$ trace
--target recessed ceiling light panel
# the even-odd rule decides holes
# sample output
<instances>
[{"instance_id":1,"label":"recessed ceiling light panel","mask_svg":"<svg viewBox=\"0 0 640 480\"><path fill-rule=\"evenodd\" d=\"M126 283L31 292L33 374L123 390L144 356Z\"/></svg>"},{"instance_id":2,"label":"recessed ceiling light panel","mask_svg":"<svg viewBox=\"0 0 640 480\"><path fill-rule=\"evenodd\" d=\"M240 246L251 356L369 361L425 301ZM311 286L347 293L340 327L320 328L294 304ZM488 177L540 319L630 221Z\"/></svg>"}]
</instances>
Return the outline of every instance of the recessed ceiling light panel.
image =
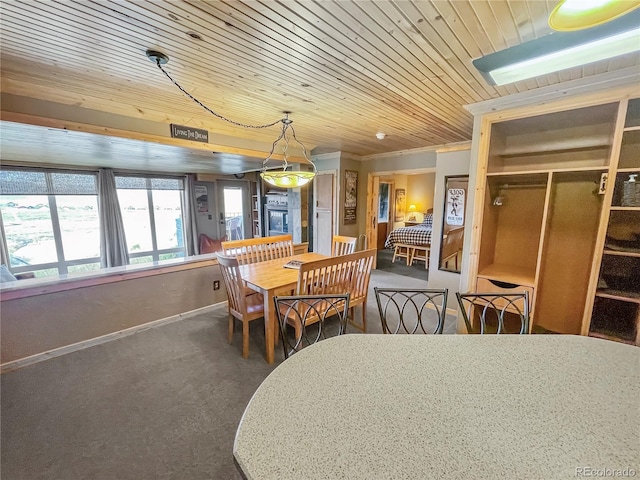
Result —
<instances>
[{"instance_id":1,"label":"recessed ceiling light panel","mask_svg":"<svg viewBox=\"0 0 640 480\"><path fill-rule=\"evenodd\" d=\"M477 59L472 62L490 85L503 85L590 63L640 50L640 9L629 14L615 20L599 26L584 30L568 32L555 32L543 37Z\"/></svg>"}]
</instances>

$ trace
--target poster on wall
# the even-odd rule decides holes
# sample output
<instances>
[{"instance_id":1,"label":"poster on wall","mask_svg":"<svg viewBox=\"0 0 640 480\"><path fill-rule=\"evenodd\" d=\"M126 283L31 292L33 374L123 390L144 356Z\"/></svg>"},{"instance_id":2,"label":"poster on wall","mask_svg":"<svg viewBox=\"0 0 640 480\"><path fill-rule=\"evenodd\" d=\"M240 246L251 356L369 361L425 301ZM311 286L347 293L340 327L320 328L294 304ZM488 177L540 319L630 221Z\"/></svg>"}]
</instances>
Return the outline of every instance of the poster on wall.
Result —
<instances>
[{"instance_id":1,"label":"poster on wall","mask_svg":"<svg viewBox=\"0 0 640 480\"><path fill-rule=\"evenodd\" d=\"M357 192L358 172L356 171L345 170L345 190L344 213L344 224L355 224L357 220Z\"/></svg>"},{"instance_id":2,"label":"poster on wall","mask_svg":"<svg viewBox=\"0 0 640 480\"><path fill-rule=\"evenodd\" d=\"M456 226L460 226L464 225L464 214L465 192L464 188L449 188L447 191L446 210L445 219L447 225Z\"/></svg>"},{"instance_id":3,"label":"poster on wall","mask_svg":"<svg viewBox=\"0 0 640 480\"><path fill-rule=\"evenodd\" d=\"M207 187L204 185L195 185L194 188L195 196L196 198L197 212L205 214L208 213L208 196Z\"/></svg>"},{"instance_id":4,"label":"poster on wall","mask_svg":"<svg viewBox=\"0 0 640 480\"><path fill-rule=\"evenodd\" d=\"M400 222L404 221L405 217L406 205L406 189L395 189L395 209L394 222Z\"/></svg>"},{"instance_id":5,"label":"poster on wall","mask_svg":"<svg viewBox=\"0 0 640 480\"><path fill-rule=\"evenodd\" d=\"M379 183L379 206L378 223L387 223L389 219L390 192L390 184L386 183Z\"/></svg>"}]
</instances>

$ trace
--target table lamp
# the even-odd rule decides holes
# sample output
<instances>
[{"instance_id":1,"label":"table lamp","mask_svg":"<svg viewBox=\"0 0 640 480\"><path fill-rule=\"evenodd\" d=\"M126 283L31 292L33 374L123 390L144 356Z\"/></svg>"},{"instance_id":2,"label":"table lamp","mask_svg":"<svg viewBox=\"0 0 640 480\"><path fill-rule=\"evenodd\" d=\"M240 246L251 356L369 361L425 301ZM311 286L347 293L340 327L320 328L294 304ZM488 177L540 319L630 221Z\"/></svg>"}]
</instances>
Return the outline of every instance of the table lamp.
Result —
<instances>
[{"instance_id":1,"label":"table lamp","mask_svg":"<svg viewBox=\"0 0 640 480\"><path fill-rule=\"evenodd\" d=\"M409 214L408 221L416 221L416 212L415 214L416 209L416 205L412 204L409 207Z\"/></svg>"}]
</instances>

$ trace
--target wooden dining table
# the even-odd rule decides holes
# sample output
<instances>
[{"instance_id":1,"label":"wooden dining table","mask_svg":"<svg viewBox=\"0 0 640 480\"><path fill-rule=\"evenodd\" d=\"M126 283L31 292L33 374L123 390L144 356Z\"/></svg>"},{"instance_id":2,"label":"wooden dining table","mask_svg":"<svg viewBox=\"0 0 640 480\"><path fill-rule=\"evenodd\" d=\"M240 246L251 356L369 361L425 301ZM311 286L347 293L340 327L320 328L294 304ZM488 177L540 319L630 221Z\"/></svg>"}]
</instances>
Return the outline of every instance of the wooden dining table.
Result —
<instances>
[{"instance_id":1,"label":"wooden dining table","mask_svg":"<svg viewBox=\"0 0 640 480\"><path fill-rule=\"evenodd\" d=\"M403 335L349 334L326 339L303 349L279 365L257 389L245 411L237 431L233 452L236 464L247 480L342 479L357 480L386 479L543 479L547 480L587 477L632 477L640 473L640 348L590 337L567 335Z\"/></svg>"},{"instance_id":2,"label":"wooden dining table","mask_svg":"<svg viewBox=\"0 0 640 480\"><path fill-rule=\"evenodd\" d=\"M274 363L274 346L278 331L276 327L277 323L273 298L279 294L290 294L297 284L299 272L297 269L283 267L286 263L292 260L298 260L302 262L306 262L328 258L326 255L311 252L283 258L239 266L241 275L249 288L262 294L264 298L265 337L266 353L266 359L269 364Z\"/></svg>"}]
</instances>

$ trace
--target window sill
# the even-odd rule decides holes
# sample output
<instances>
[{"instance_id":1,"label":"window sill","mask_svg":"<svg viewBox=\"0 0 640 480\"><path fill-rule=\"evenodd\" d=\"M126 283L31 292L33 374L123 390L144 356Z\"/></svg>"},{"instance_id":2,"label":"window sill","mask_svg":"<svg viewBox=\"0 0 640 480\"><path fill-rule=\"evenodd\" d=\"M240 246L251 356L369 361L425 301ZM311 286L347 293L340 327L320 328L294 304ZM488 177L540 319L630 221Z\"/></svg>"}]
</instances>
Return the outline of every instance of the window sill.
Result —
<instances>
[{"instance_id":1,"label":"window sill","mask_svg":"<svg viewBox=\"0 0 640 480\"><path fill-rule=\"evenodd\" d=\"M150 263L113 267L85 273L67 274L49 277L28 279L5 283L0 286L0 301L11 300L62 291L110 283L137 278L163 274L218 264L216 254L205 254L190 257L158 261Z\"/></svg>"}]
</instances>

